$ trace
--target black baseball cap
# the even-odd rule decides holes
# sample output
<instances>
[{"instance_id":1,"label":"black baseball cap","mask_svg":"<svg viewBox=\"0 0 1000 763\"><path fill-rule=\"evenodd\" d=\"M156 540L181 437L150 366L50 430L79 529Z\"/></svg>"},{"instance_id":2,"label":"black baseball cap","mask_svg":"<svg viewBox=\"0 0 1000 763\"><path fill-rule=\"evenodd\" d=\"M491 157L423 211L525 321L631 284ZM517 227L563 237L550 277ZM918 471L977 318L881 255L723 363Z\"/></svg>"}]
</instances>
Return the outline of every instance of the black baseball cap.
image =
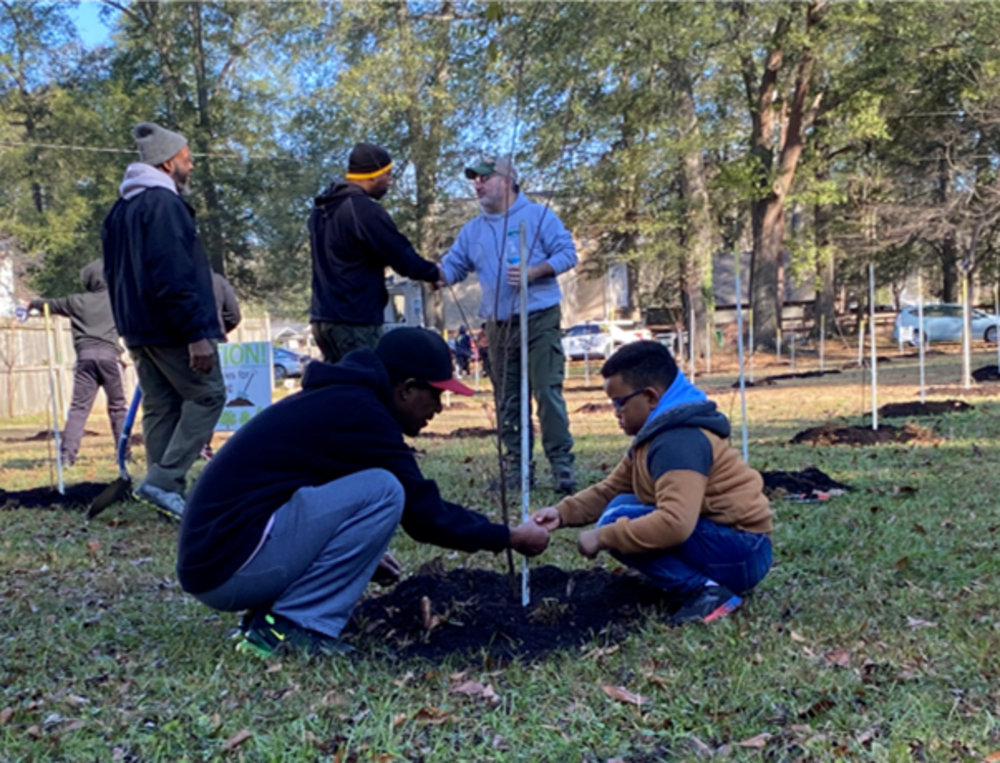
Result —
<instances>
[{"instance_id":1,"label":"black baseball cap","mask_svg":"<svg viewBox=\"0 0 1000 763\"><path fill-rule=\"evenodd\" d=\"M436 388L467 396L474 396L474 391L453 377L451 353L445 340L434 331L413 327L404 327L387 331L380 340L375 351L386 367L393 384L409 378L424 382Z\"/></svg>"}]
</instances>

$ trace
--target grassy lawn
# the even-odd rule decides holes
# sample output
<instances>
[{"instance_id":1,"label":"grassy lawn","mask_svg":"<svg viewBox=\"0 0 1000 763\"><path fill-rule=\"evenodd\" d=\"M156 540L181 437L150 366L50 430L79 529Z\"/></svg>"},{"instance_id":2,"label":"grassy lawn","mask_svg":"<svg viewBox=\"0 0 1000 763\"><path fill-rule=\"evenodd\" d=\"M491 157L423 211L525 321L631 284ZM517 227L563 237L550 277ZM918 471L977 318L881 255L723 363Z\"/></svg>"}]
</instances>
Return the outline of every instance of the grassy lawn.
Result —
<instances>
[{"instance_id":1,"label":"grassy lawn","mask_svg":"<svg viewBox=\"0 0 1000 763\"><path fill-rule=\"evenodd\" d=\"M237 618L212 612L179 590L173 571L176 531L140 504L117 505L89 525L78 512L21 510L0 512L0 758L4 761L447 761L638 761L707 759L904 761L983 760L1000 749L1000 516L995 495L1000 464L1000 384L959 389L960 359L953 354L929 356L929 399L963 398L976 410L917 422L935 433L934 442L865 448L792 446L786 443L797 431L829 420L859 424L871 404L860 370L747 390L751 462L759 469L799 469L812 464L856 490L824 503L776 502L775 567L741 611L710 626L669 629L650 615L623 643L612 645L596 634L593 644L530 664L494 664L475 655L455 655L442 664L396 660L375 646L349 658L263 662L236 652L227 637ZM499 517L499 508L486 486L497 470L495 444L489 439L417 438L423 470L441 483L444 495ZM588 402L606 402L598 388L583 389L582 370L575 367L568 394L581 482L595 482L628 446L609 412L574 413ZM51 480L46 442L17 442L45 427L40 419L15 421L0 432L0 481L7 490L42 486ZM67 474L67 481L107 481L115 476L107 421L95 416L79 462ZM475 566L503 571L504 556L461 554L415 544L400 533L391 546L408 574L439 555L446 567ZM879 367L880 403L917 400L915 359L896 359ZM714 376L698 380L734 423L734 444L739 444L739 407L731 359L716 357ZM436 433L489 424L486 394L444 412L429 429ZM576 553L574 531L562 531L539 562L575 569L593 564ZM603 686L622 687L646 699L641 706L613 700ZM995 362L996 355L981 347L972 367ZM757 364L757 378L790 370ZM540 489L532 502L546 506L556 496ZM799 355L798 370L815 369L815 360ZM492 692L469 691L469 681L491 686ZM598 562L611 570L617 563L603 555ZM547 484L548 471L539 463L540 484Z\"/></svg>"}]
</instances>

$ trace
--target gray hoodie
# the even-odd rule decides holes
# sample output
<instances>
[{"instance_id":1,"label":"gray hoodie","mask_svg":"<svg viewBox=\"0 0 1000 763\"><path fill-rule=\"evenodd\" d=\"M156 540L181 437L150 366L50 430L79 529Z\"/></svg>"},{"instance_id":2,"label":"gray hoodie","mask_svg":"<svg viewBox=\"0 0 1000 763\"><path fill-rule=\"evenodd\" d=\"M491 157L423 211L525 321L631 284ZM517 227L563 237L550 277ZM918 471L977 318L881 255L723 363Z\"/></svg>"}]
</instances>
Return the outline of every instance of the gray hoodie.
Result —
<instances>
[{"instance_id":1,"label":"gray hoodie","mask_svg":"<svg viewBox=\"0 0 1000 763\"><path fill-rule=\"evenodd\" d=\"M122 349L115 325L109 296L103 274L103 260L94 260L81 270L80 276L85 292L62 298L33 300L28 308L39 310L47 303L52 314L64 316L70 319L75 352L79 359L97 359L120 356Z\"/></svg>"}]
</instances>

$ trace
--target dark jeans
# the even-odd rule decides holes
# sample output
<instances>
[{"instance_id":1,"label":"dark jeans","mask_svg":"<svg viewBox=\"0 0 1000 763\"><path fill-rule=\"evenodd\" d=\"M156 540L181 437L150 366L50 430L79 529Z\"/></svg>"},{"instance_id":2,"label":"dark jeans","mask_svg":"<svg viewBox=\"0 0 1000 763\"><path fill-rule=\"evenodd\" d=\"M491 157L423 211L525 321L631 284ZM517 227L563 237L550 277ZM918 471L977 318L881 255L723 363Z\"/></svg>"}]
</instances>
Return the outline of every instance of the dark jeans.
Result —
<instances>
[{"instance_id":1,"label":"dark jeans","mask_svg":"<svg viewBox=\"0 0 1000 763\"><path fill-rule=\"evenodd\" d=\"M334 323L322 321L313 321L311 325L314 338L323 354L326 363L337 363L347 354L355 349L366 348L375 349L383 333L383 325L353 325Z\"/></svg>"},{"instance_id":2,"label":"dark jeans","mask_svg":"<svg viewBox=\"0 0 1000 763\"><path fill-rule=\"evenodd\" d=\"M75 364L72 400L62 438L61 457L64 464L72 464L76 460L87 420L99 387L103 387L107 400L107 409L116 445L121 434L127 410L127 404L124 391L121 363L117 355L110 353L106 356L80 356Z\"/></svg>"},{"instance_id":3,"label":"dark jeans","mask_svg":"<svg viewBox=\"0 0 1000 763\"><path fill-rule=\"evenodd\" d=\"M725 586L735 593L742 594L754 588L766 575L772 565L772 548L769 535L751 533L720 525L700 517L694 531L688 539L679 545L661 552L645 554L624 554L610 552L619 561L644 573L667 592L682 598L698 591L710 580ZM642 504L634 494L623 494L611 501L597 523L598 527L612 524L621 517L638 518L657 509L653 506Z\"/></svg>"},{"instance_id":4,"label":"dark jeans","mask_svg":"<svg viewBox=\"0 0 1000 763\"><path fill-rule=\"evenodd\" d=\"M186 487L186 474L211 436L226 401L226 387L217 357L209 374L201 374L190 368L189 349L186 345L143 346L130 348L143 394L143 430L147 460L147 483L162 489L183 494Z\"/></svg>"},{"instance_id":5,"label":"dark jeans","mask_svg":"<svg viewBox=\"0 0 1000 763\"><path fill-rule=\"evenodd\" d=\"M561 308L557 305L528 315L529 394L534 396L545 455L555 471L560 468L572 468L573 462L572 448L573 444L563 390L565 359L561 343L560 322ZM501 437L509 457L514 461L519 458L521 450L520 419L520 394L521 374L520 351L520 327L516 321L509 325L501 322L488 324L492 380L497 395L498 415L501 427ZM533 437L529 437L529 442L533 448Z\"/></svg>"}]
</instances>

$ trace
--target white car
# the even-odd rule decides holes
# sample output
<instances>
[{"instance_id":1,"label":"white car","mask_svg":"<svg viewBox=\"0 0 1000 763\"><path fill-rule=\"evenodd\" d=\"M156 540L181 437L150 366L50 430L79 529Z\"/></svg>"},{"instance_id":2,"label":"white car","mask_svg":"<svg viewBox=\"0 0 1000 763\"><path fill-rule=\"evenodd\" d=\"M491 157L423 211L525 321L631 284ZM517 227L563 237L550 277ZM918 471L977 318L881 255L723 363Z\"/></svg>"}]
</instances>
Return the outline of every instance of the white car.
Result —
<instances>
[{"instance_id":1,"label":"white car","mask_svg":"<svg viewBox=\"0 0 1000 763\"><path fill-rule=\"evenodd\" d=\"M635 322L621 321L612 322L587 322L575 325L563 332L562 343L564 354L571 359L595 358L606 359L611 356L616 349L625 344L640 340L652 339L651 332Z\"/></svg>"}]
</instances>

